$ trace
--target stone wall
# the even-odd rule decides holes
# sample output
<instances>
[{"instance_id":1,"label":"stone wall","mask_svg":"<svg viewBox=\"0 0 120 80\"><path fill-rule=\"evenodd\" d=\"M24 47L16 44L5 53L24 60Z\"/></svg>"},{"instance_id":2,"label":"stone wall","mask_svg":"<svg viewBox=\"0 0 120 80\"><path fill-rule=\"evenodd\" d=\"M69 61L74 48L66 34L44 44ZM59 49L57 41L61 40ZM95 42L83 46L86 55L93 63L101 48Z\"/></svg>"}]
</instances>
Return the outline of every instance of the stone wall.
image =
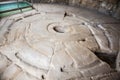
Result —
<instances>
[{"instance_id":1,"label":"stone wall","mask_svg":"<svg viewBox=\"0 0 120 80\"><path fill-rule=\"evenodd\" d=\"M100 12L105 14L110 15L118 19L120 19L120 0L34 0L34 2L42 2L55 3L59 3L71 5L76 6L80 6L92 9L94 9Z\"/></svg>"}]
</instances>

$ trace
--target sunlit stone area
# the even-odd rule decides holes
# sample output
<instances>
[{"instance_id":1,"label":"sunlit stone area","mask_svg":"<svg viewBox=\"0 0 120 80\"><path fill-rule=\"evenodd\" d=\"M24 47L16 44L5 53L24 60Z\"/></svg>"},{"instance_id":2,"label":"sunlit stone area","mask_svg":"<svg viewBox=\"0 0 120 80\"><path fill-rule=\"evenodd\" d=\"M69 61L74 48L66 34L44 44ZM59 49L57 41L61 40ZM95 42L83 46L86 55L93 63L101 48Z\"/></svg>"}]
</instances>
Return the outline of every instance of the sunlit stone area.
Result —
<instances>
[{"instance_id":1,"label":"sunlit stone area","mask_svg":"<svg viewBox=\"0 0 120 80\"><path fill-rule=\"evenodd\" d=\"M6 14L3 16L2 8L0 8L1 12L0 23L0 80L120 80L120 24L119 15L116 11L117 19L112 17L115 16L106 15L100 12L95 9L88 8L81 6L76 6L75 2L76 0L68 4L68 2L63 0L58 0L58 2L54 2L54 0L45 0L47 3L40 2L36 0L33 3L32 7L26 10L21 10L11 15ZM2 4L4 0L0 2ZM67 1L73 1L69 0ZM84 0L82 1L88 1ZM95 0L98 1L100 0Z\"/></svg>"}]
</instances>

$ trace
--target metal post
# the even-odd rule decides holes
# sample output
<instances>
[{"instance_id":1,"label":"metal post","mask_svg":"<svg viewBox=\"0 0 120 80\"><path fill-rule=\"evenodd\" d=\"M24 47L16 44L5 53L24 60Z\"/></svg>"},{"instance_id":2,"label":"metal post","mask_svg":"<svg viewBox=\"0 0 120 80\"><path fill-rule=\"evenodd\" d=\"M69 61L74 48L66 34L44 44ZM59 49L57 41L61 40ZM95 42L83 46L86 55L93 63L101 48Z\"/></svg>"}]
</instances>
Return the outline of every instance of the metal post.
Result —
<instances>
[{"instance_id":1,"label":"metal post","mask_svg":"<svg viewBox=\"0 0 120 80\"><path fill-rule=\"evenodd\" d=\"M31 0L32 5L33 7L33 0Z\"/></svg>"},{"instance_id":2,"label":"metal post","mask_svg":"<svg viewBox=\"0 0 120 80\"><path fill-rule=\"evenodd\" d=\"M30 0L32 5L32 8L35 9L33 5L33 0Z\"/></svg>"},{"instance_id":3,"label":"metal post","mask_svg":"<svg viewBox=\"0 0 120 80\"><path fill-rule=\"evenodd\" d=\"M19 1L17 0L17 5L21 12L22 14L22 10L19 6Z\"/></svg>"}]
</instances>

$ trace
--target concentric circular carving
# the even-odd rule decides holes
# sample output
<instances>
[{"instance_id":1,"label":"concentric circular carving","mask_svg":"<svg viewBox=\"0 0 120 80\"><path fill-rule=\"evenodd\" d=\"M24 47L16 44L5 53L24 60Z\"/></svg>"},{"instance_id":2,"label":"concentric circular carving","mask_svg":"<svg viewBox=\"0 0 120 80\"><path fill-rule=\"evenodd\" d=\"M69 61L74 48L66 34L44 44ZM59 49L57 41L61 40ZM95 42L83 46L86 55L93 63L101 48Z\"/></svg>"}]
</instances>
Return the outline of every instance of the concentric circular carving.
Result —
<instances>
[{"instance_id":1,"label":"concentric circular carving","mask_svg":"<svg viewBox=\"0 0 120 80\"><path fill-rule=\"evenodd\" d=\"M62 13L59 14L55 13L46 13L46 15L39 14L35 14L28 17L22 16L26 18L20 19L21 17L19 16L15 17L16 21L12 21L11 20L12 24L8 26L6 24L6 29L4 29L2 37L4 41L4 43L0 48L0 59L2 60L0 66L1 80L111 80L109 79L119 80L119 74L114 70L110 67L110 65L103 61L94 54L95 52L100 51L101 51L101 47L97 41L102 42L102 39L106 41L106 37L104 35L102 30L97 27L91 25L85 21L83 17L78 17L68 16L63 19L64 14ZM84 21L87 24L83 24Z\"/></svg>"}]
</instances>

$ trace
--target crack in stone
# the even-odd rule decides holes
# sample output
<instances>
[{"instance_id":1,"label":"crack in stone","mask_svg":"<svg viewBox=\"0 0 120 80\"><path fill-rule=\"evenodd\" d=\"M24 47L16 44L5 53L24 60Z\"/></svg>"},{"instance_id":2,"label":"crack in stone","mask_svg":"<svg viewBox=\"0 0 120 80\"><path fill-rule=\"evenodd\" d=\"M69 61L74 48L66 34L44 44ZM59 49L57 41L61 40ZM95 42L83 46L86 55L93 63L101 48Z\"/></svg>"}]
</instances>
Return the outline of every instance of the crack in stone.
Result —
<instances>
[{"instance_id":1,"label":"crack in stone","mask_svg":"<svg viewBox=\"0 0 120 80\"><path fill-rule=\"evenodd\" d=\"M0 52L0 55L4 55L2 56L6 57L7 60L10 61L11 64L12 60L7 57L7 56Z\"/></svg>"}]
</instances>

